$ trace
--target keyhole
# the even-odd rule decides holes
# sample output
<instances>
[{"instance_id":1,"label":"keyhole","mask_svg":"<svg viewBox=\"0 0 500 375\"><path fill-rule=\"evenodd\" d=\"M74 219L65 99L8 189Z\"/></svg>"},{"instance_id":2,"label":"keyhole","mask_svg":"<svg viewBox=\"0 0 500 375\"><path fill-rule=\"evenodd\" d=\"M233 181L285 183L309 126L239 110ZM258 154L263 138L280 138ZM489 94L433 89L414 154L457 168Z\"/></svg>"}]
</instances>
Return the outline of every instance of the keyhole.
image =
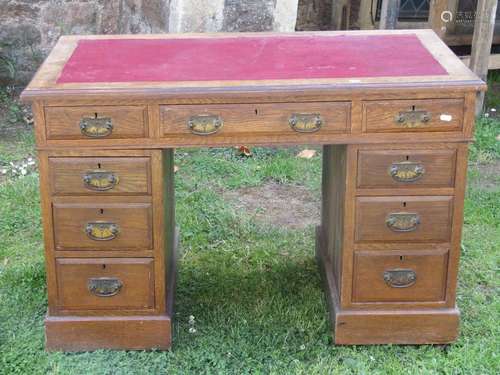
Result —
<instances>
[{"instance_id":1,"label":"keyhole","mask_svg":"<svg viewBox=\"0 0 500 375\"><path fill-rule=\"evenodd\" d=\"M100 168L101 170L101 163L99 163L97 165L99 170Z\"/></svg>"},{"instance_id":2,"label":"keyhole","mask_svg":"<svg viewBox=\"0 0 500 375\"><path fill-rule=\"evenodd\" d=\"M106 265L104 264L102 264L102 269L106 269Z\"/></svg>"},{"instance_id":3,"label":"keyhole","mask_svg":"<svg viewBox=\"0 0 500 375\"><path fill-rule=\"evenodd\" d=\"M104 210L102 209L100 209L100 213L101 215L104 214Z\"/></svg>"},{"instance_id":4,"label":"keyhole","mask_svg":"<svg viewBox=\"0 0 500 375\"><path fill-rule=\"evenodd\" d=\"M408 162L409 158L409 155L406 155L406 159Z\"/></svg>"},{"instance_id":5,"label":"keyhole","mask_svg":"<svg viewBox=\"0 0 500 375\"><path fill-rule=\"evenodd\" d=\"M415 111L416 110L416 106L414 104L412 107L412 111Z\"/></svg>"},{"instance_id":6,"label":"keyhole","mask_svg":"<svg viewBox=\"0 0 500 375\"><path fill-rule=\"evenodd\" d=\"M255 109L255 115L258 115L258 109Z\"/></svg>"},{"instance_id":7,"label":"keyhole","mask_svg":"<svg viewBox=\"0 0 500 375\"><path fill-rule=\"evenodd\" d=\"M407 203L406 202L402 202L403 207L406 207Z\"/></svg>"},{"instance_id":8,"label":"keyhole","mask_svg":"<svg viewBox=\"0 0 500 375\"><path fill-rule=\"evenodd\" d=\"M94 113L96 119L98 117L98 113Z\"/></svg>"},{"instance_id":9,"label":"keyhole","mask_svg":"<svg viewBox=\"0 0 500 375\"><path fill-rule=\"evenodd\" d=\"M400 261L403 261L403 256L398 257L400 258Z\"/></svg>"}]
</instances>

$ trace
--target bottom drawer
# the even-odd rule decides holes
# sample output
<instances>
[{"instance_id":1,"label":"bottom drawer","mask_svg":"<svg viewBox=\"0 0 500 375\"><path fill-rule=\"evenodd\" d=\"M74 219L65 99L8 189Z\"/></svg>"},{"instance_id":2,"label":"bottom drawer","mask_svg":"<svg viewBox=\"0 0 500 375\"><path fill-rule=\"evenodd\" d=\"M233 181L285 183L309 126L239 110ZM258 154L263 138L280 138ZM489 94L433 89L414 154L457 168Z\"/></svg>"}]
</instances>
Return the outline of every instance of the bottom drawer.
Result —
<instances>
[{"instance_id":1,"label":"bottom drawer","mask_svg":"<svg viewBox=\"0 0 500 375\"><path fill-rule=\"evenodd\" d=\"M62 310L107 310L120 309L139 310L152 309L154 305L154 260L150 258L105 258L91 259L69 258L60 258L56 260L58 308Z\"/></svg>"},{"instance_id":2,"label":"bottom drawer","mask_svg":"<svg viewBox=\"0 0 500 375\"><path fill-rule=\"evenodd\" d=\"M448 252L443 253L421 250L418 254L395 251L359 251L355 253L354 262L353 302L427 302L443 301L445 297L445 291L447 268Z\"/></svg>"}]
</instances>

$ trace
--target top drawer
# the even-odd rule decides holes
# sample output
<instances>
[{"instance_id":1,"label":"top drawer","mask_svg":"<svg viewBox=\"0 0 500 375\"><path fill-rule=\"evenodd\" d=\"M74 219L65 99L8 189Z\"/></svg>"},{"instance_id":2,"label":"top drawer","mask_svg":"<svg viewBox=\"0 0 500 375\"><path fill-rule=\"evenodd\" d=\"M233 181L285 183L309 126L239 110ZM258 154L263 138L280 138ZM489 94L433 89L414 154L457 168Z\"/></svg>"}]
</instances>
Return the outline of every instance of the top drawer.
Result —
<instances>
[{"instance_id":1,"label":"top drawer","mask_svg":"<svg viewBox=\"0 0 500 375\"><path fill-rule=\"evenodd\" d=\"M149 157L49 157L49 175L52 194L57 195L120 195L124 194L151 195L151 166Z\"/></svg>"},{"instance_id":2,"label":"top drawer","mask_svg":"<svg viewBox=\"0 0 500 375\"><path fill-rule=\"evenodd\" d=\"M381 188L444 187L453 187L454 183L456 156L456 149L445 149L441 150L435 149L427 150L401 149L399 150L360 150L358 154L358 167L357 184L358 188Z\"/></svg>"},{"instance_id":3,"label":"top drawer","mask_svg":"<svg viewBox=\"0 0 500 375\"><path fill-rule=\"evenodd\" d=\"M78 139L108 139L131 138L143 138L148 136L147 125L147 110L145 106L83 106L79 107L45 107L45 115L47 140Z\"/></svg>"},{"instance_id":4,"label":"top drawer","mask_svg":"<svg viewBox=\"0 0 500 375\"><path fill-rule=\"evenodd\" d=\"M160 107L161 119L161 133L163 137L187 137L191 140L206 137L214 138L243 135L265 135L282 134L298 135L314 133L318 134L341 133L346 133L349 121L350 103L345 102L335 103L320 102L312 103L278 103L256 104L225 104L203 105L165 105Z\"/></svg>"},{"instance_id":5,"label":"top drawer","mask_svg":"<svg viewBox=\"0 0 500 375\"><path fill-rule=\"evenodd\" d=\"M462 131L463 122L463 99L442 99L408 100L368 101L363 103L363 131L369 133L392 132L421 132L444 131Z\"/></svg>"}]
</instances>

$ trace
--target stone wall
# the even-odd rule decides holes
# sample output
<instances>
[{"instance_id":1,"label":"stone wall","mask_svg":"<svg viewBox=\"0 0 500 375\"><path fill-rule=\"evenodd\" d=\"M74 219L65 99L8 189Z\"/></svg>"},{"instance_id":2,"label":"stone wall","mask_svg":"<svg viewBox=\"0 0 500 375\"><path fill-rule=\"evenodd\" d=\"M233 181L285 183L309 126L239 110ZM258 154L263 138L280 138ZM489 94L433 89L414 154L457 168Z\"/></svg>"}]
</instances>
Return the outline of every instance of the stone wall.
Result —
<instances>
[{"instance_id":1,"label":"stone wall","mask_svg":"<svg viewBox=\"0 0 500 375\"><path fill-rule=\"evenodd\" d=\"M4 69L0 69L0 83L8 81L23 85L30 79L33 73L62 34L117 34L140 33L191 32L249 31L294 31L297 23L297 11L299 7L299 0L0 0L0 53L10 61L15 69L15 79L10 79ZM300 17L297 30L324 29L327 24L332 0L300 0Z\"/></svg>"},{"instance_id":2,"label":"stone wall","mask_svg":"<svg viewBox=\"0 0 500 375\"><path fill-rule=\"evenodd\" d=\"M168 31L169 8L170 0L77 0L73 1L57 0L0 0L0 47L3 53L13 62L16 69L15 82L25 83L56 42L60 35L67 34L105 34L128 33L160 33Z\"/></svg>"}]
</instances>

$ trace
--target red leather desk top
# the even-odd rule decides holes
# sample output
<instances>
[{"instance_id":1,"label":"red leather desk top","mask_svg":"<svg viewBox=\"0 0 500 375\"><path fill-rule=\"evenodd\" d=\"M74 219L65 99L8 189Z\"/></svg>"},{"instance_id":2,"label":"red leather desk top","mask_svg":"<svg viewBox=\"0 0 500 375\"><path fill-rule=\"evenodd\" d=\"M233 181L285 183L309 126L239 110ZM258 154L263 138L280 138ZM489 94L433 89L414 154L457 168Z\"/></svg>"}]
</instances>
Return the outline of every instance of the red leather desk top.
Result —
<instances>
[{"instance_id":1,"label":"red leather desk top","mask_svg":"<svg viewBox=\"0 0 500 375\"><path fill-rule=\"evenodd\" d=\"M417 36L409 34L395 35L371 35L297 36L198 38L158 39L81 39L57 79L57 83L136 82L213 81L302 79L333 78L391 77L448 75L446 71L421 43Z\"/></svg>"}]
</instances>

